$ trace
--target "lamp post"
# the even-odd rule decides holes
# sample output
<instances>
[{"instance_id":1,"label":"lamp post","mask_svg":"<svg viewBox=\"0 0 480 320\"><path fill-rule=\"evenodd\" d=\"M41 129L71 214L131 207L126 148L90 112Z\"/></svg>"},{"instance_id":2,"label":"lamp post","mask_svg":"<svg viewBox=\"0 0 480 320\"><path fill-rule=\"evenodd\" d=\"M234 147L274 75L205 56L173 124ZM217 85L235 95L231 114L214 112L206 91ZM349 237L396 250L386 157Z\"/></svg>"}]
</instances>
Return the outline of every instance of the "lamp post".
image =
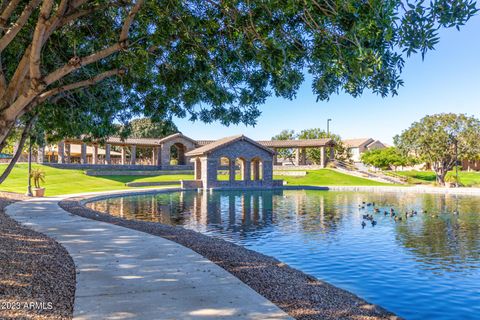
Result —
<instances>
[{"instance_id":1,"label":"lamp post","mask_svg":"<svg viewBox=\"0 0 480 320\"><path fill-rule=\"evenodd\" d=\"M459 181L458 164L458 141L459 140L455 139L455 160L456 178L456 187L460 186L459 185Z\"/></svg>"},{"instance_id":2,"label":"lamp post","mask_svg":"<svg viewBox=\"0 0 480 320\"><path fill-rule=\"evenodd\" d=\"M30 197L34 196L33 195L31 189L31 167L32 149L32 138L30 135L29 140L29 145L28 164L28 184L27 191L26 195Z\"/></svg>"},{"instance_id":3,"label":"lamp post","mask_svg":"<svg viewBox=\"0 0 480 320\"><path fill-rule=\"evenodd\" d=\"M331 135L330 134L330 125L329 124L331 120L332 122L332 119L327 119L327 136Z\"/></svg>"}]
</instances>

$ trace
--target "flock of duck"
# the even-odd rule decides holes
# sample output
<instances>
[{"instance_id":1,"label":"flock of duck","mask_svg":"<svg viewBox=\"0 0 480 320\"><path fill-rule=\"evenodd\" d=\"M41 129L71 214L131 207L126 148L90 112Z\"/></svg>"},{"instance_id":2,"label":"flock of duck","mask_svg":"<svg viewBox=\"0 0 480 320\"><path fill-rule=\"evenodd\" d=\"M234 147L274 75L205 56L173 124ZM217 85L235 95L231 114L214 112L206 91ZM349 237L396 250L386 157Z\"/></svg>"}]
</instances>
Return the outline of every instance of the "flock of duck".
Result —
<instances>
[{"instance_id":1,"label":"flock of duck","mask_svg":"<svg viewBox=\"0 0 480 320\"><path fill-rule=\"evenodd\" d=\"M415 210L407 211L402 215L401 213L397 213L394 208L390 208L390 210L383 212L384 216L390 216L396 223L405 219L412 218L419 213ZM366 221L369 221L373 228L377 223L373 214L367 214L369 213L363 215L363 219L361 224L363 229L367 225ZM373 207L373 211L378 214L381 213L381 210L375 206L375 202L370 203L362 202L362 204L358 204L359 210L363 210L367 207ZM453 211L454 216L459 214L457 210ZM439 216L433 213L432 217L436 218ZM427 214L426 209L422 213Z\"/></svg>"}]
</instances>

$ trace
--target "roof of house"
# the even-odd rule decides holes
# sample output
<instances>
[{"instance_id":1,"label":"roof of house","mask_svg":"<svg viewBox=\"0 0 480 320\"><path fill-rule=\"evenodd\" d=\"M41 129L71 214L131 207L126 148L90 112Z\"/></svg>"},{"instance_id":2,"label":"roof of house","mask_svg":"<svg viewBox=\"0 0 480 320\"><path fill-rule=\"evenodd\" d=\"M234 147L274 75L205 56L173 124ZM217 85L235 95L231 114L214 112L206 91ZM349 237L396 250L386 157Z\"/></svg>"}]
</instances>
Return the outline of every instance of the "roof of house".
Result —
<instances>
[{"instance_id":1,"label":"roof of house","mask_svg":"<svg viewBox=\"0 0 480 320\"><path fill-rule=\"evenodd\" d=\"M310 139L288 140L265 140L255 141L265 147L272 148L292 148L311 147L315 147L330 146L335 144L333 140L328 138L324 139ZM197 145L204 146L216 142L213 140L197 140Z\"/></svg>"},{"instance_id":2,"label":"roof of house","mask_svg":"<svg viewBox=\"0 0 480 320\"><path fill-rule=\"evenodd\" d=\"M375 140L371 142L366 145L367 149L368 148L373 145L378 144L376 145L380 145L384 147L387 147L387 145L379 140Z\"/></svg>"},{"instance_id":3,"label":"roof of house","mask_svg":"<svg viewBox=\"0 0 480 320\"><path fill-rule=\"evenodd\" d=\"M329 146L334 145L334 140L326 138L324 139L310 139L288 140L271 140L257 141L262 145L268 147L282 148L317 147Z\"/></svg>"},{"instance_id":4,"label":"roof of house","mask_svg":"<svg viewBox=\"0 0 480 320\"><path fill-rule=\"evenodd\" d=\"M243 135L236 135L234 136L226 137L215 141L193 150L186 153L185 156L192 156L205 155L230 144L239 141L246 141L257 147L266 151L274 155L274 151L251 139Z\"/></svg>"},{"instance_id":5,"label":"roof of house","mask_svg":"<svg viewBox=\"0 0 480 320\"><path fill-rule=\"evenodd\" d=\"M197 141L191 138L184 135L180 132L173 134L160 139L158 142L160 144L164 143L172 139L177 138L182 138L187 140L193 143L194 144L198 144Z\"/></svg>"},{"instance_id":6,"label":"roof of house","mask_svg":"<svg viewBox=\"0 0 480 320\"><path fill-rule=\"evenodd\" d=\"M351 148L360 147L363 145L367 145L375 141L371 138L358 138L356 139L349 139L343 140L343 142L346 146Z\"/></svg>"}]
</instances>

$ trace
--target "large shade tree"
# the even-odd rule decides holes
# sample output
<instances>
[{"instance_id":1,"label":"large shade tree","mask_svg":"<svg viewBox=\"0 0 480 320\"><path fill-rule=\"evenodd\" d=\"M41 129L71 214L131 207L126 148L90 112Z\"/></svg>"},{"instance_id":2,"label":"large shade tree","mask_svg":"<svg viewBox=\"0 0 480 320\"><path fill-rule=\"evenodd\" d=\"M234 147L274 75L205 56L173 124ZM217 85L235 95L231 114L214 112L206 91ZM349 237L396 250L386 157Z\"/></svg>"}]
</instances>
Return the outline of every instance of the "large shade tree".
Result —
<instances>
[{"instance_id":1,"label":"large shade tree","mask_svg":"<svg viewBox=\"0 0 480 320\"><path fill-rule=\"evenodd\" d=\"M411 155L415 155L418 159L431 165L436 174L437 183L444 185L446 173L454 168L457 160L461 160L476 159L480 153L480 121L474 117L469 116L462 114L444 113L440 114L426 116L419 121L413 123L410 127L394 138L395 145L406 154Z\"/></svg>"},{"instance_id":2,"label":"large shade tree","mask_svg":"<svg viewBox=\"0 0 480 320\"><path fill-rule=\"evenodd\" d=\"M424 54L438 42L438 30L443 27L460 27L476 12L475 2L470 0L405 3L401 1L301 1L183 0L0 0L0 152L14 127L22 117L49 103L61 109L67 102L80 108L79 113L88 114L88 107L71 99L74 91L91 92L93 86L108 79L115 89L112 98L132 114L139 113L159 119L169 119L174 116L207 122L218 121L226 125L233 123L254 124L260 113L258 107L270 94L291 99L302 82L305 69L313 75L312 89L322 101L340 90L356 96L368 89L381 95L395 94L402 82L399 77L406 55L417 52ZM97 105L112 105L107 99L101 99ZM111 114L103 113L106 120Z\"/></svg>"}]
</instances>

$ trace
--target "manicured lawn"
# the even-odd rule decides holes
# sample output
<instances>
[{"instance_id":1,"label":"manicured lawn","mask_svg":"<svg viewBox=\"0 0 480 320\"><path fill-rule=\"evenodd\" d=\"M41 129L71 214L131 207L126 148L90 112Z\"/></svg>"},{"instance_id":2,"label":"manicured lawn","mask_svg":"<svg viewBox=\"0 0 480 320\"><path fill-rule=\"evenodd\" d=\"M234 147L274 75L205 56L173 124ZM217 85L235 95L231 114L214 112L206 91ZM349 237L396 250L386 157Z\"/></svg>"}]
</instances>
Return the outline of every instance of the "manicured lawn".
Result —
<instances>
[{"instance_id":1,"label":"manicured lawn","mask_svg":"<svg viewBox=\"0 0 480 320\"><path fill-rule=\"evenodd\" d=\"M410 184L431 184L435 183L436 179L435 173L432 171L400 171L395 174L400 175L407 177ZM469 172L459 171L459 177L460 181L464 186L473 187L480 187L480 172ZM448 175L455 175L455 172L449 172Z\"/></svg>"},{"instance_id":2,"label":"manicured lawn","mask_svg":"<svg viewBox=\"0 0 480 320\"><path fill-rule=\"evenodd\" d=\"M129 182L146 182L171 181L173 185L177 185L178 180L184 180L193 179L193 175L172 175L150 176L105 176L95 177L85 175L83 170L60 169L41 165L33 164L32 168L40 168L45 171L46 177L45 186L47 196L87 192L130 189L124 185ZM310 185L314 186L343 185L347 186L352 185L364 186L381 185L389 185L362 178L344 174L328 169L308 171L307 175L302 177L282 176L275 176L274 179L282 179L287 181L288 185ZM4 183L0 185L0 191L7 191L21 193L25 193L27 185L27 176L28 168L26 164L18 164ZM220 180L226 180L228 176L220 176ZM6 165L0 165L0 170L4 170Z\"/></svg>"},{"instance_id":3,"label":"manicured lawn","mask_svg":"<svg viewBox=\"0 0 480 320\"><path fill-rule=\"evenodd\" d=\"M307 170L307 175L298 177L292 176L275 176L274 179L282 179L286 181L288 185L299 185L322 186L392 186L392 184L383 183L359 177L349 175L345 174L329 169L323 169L321 170Z\"/></svg>"},{"instance_id":4,"label":"manicured lawn","mask_svg":"<svg viewBox=\"0 0 480 320\"><path fill-rule=\"evenodd\" d=\"M149 176L110 176L94 177L85 175L83 170L74 170L60 169L34 164L32 168L40 168L45 171L46 179L44 186L46 187L46 196L87 192L127 189L124 183L131 182L172 181L172 185L180 179L193 179L192 175L166 175L153 177ZM5 182L0 185L0 190L21 193L25 193L27 189L28 166L25 164L17 164ZM0 170L3 171L6 165L0 165Z\"/></svg>"}]
</instances>

